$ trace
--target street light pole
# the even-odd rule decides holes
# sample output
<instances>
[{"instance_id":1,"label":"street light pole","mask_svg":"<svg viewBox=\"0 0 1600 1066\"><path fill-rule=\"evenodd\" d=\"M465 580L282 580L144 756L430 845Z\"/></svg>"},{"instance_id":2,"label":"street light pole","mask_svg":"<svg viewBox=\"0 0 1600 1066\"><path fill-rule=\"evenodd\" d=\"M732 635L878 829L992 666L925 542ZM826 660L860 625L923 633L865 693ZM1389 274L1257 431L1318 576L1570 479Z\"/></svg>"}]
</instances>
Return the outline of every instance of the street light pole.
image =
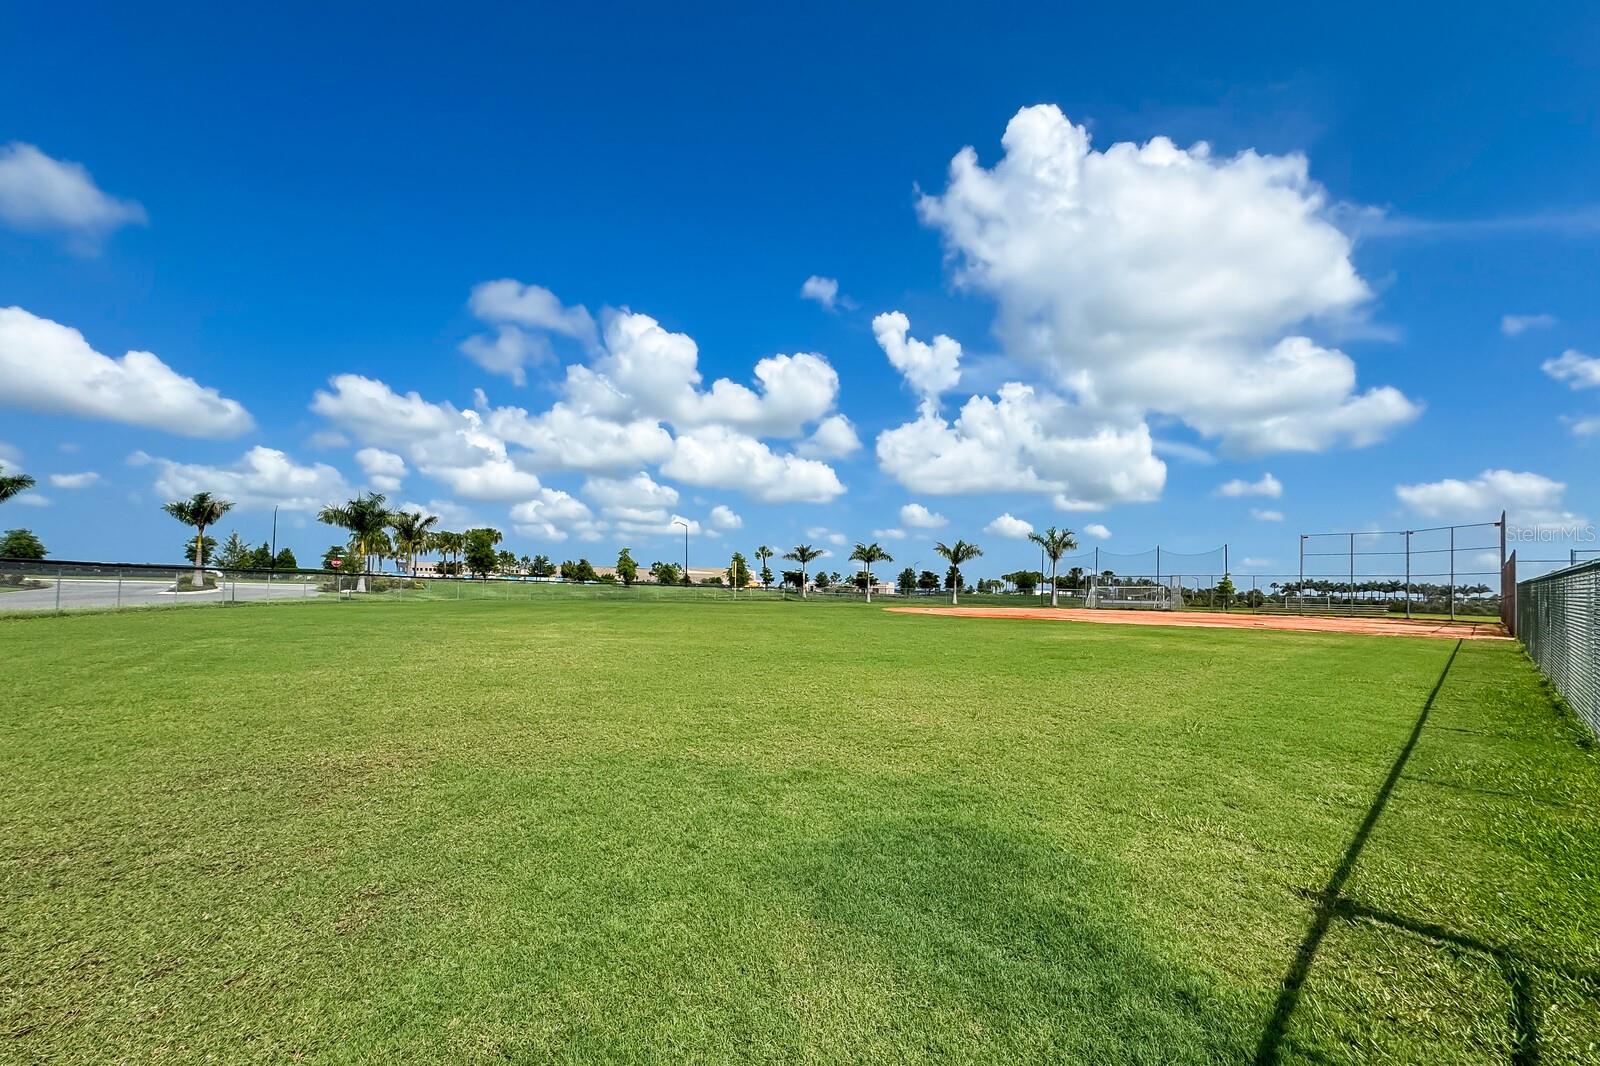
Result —
<instances>
[{"instance_id":1,"label":"street light pole","mask_svg":"<svg viewBox=\"0 0 1600 1066\"><path fill-rule=\"evenodd\" d=\"M673 524L678 525L682 525L684 529L684 562L683 581L685 586L691 585L689 570L689 532L690 528L687 522L681 519L675 518Z\"/></svg>"}]
</instances>

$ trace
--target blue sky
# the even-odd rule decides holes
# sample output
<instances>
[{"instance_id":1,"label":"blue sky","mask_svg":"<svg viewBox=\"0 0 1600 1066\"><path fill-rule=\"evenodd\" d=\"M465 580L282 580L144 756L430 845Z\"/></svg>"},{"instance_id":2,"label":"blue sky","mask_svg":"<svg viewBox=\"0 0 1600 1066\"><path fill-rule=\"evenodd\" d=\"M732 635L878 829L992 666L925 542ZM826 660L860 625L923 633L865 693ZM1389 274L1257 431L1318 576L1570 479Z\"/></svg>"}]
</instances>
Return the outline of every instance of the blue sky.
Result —
<instances>
[{"instance_id":1,"label":"blue sky","mask_svg":"<svg viewBox=\"0 0 1600 1066\"><path fill-rule=\"evenodd\" d=\"M515 551L608 561L624 542L646 559L675 557L672 516L696 523L696 563L757 545L880 539L901 562L931 562L931 541L964 536L985 546L984 574L1034 561L1016 523L1066 525L1110 551L1230 549L1236 571L1292 572L1300 531L1428 526L1510 512L1513 523L1581 534L1599 513L1600 315L1592 295L1600 259L1600 15L1578 4L1508 19L1500 9L1350 10L1336 23L1288 20L1275 8L1150 13L1130 22L1087 11L833 6L791 14L364 9L12 11L0 87L0 309L0 461L38 477L39 490L3 505L0 527L32 527L58 558L173 560L183 537L159 502L207 486L240 500L225 527L261 541L280 502L279 538L307 561L340 538L308 512L323 497L374 485L447 518L498 525ZM801 295L811 276L838 282L831 306Z\"/></svg>"}]
</instances>

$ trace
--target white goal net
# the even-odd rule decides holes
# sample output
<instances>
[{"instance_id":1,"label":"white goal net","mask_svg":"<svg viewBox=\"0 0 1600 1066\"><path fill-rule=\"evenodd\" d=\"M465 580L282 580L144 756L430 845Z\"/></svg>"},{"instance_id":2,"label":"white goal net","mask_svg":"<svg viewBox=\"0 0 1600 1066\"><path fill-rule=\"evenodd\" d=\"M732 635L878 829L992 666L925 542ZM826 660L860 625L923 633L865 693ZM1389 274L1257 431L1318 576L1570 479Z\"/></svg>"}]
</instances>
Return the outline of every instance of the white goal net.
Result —
<instances>
[{"instance_id":1,"label":"white goal net","mask_svg":"<svg viewBox=\"0 0 1600 1066\"><path fill-rule=\"evenodd\" d=\"M1086 598L1086 606L1090 608L1172 610L1181 605L1181 594L1169 585L1153 583L1137 584L1092 585Z\"/></svg>"}]
</instances>

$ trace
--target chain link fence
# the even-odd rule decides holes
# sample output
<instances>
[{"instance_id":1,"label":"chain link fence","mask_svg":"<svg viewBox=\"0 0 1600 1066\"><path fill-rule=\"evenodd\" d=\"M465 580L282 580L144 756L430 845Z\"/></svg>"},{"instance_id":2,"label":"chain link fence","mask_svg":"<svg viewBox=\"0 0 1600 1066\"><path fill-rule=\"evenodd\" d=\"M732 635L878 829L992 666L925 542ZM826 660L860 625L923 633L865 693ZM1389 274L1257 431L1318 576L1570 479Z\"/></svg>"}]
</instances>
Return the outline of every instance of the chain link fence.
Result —
<instances>
[{"instance_id":1,"label":"chain link fence","mask_svg":"<svg viewBox=\"0 0 1600 1066\"><path fill-rule=\"evenodd\" d=\"M644 581L628 585L613 581L577 582L506 575L479 577L413 577L397 573L369 572L347 573L333 570L229 569L208 566L0 559L0 614L55 613L78 611L295 603L437 602L441 601L593 599L756 602L799 598L797 591L754 586L736 590L725 585L661 585Z\"/></svg>"},{"instance_id":2,"label":"chain link fence","mask_svg":"<svg viewBox=\"0 0 1600 1066\"><path fill-rule=\"evenodd\" d=\"M1523 641L1532 659L1590 728L1600 735L1600 558L1519 582L1516 594L1516 635Z\"/></svg>"}]
</instances>

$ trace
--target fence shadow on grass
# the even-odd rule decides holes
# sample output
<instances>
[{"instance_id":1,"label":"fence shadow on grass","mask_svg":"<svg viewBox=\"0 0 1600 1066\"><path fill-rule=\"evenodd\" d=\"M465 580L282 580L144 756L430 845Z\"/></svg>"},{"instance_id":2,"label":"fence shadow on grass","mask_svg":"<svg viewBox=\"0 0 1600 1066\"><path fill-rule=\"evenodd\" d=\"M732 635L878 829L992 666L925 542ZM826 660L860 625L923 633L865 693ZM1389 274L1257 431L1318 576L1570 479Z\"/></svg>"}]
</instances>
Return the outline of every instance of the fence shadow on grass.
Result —
<instances>
[{"instance_id":1,"label":"fence shadow on grass","mask_svg":"<svg viewBox=\"0 0 1600 1066\"><path fill-rule=\"evenodd\" d=\"M1280 1061L1283 1043L1292 1016L1299 1003L1305 981L1334 918L1339 914L1343 889L1414 750L1429 716L1463 643L1459 638L1445 665L1423 705L1406 742L1398 754L1355 834L1346 848L1339 864L1323 889L1315 895L1316 904L1312 921L1285 976L1271 1017L1258 1045L1254 1061L1257 1066L1275 1066Z\"/></svg>"}]
</instances>

